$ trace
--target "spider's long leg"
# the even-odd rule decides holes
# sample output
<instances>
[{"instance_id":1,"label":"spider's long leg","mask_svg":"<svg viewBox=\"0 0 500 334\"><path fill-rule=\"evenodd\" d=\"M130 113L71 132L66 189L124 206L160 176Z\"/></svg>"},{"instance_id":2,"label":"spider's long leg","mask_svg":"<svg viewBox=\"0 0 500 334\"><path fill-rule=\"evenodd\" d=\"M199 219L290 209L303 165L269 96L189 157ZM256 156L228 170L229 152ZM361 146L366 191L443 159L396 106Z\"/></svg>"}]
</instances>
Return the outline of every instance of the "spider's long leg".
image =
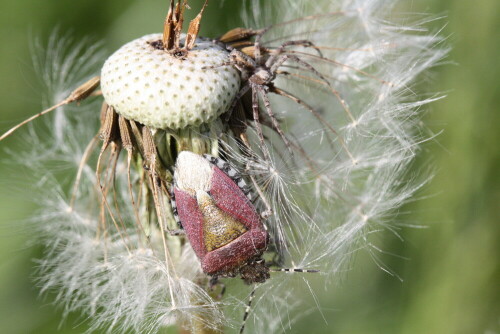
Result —
<instances>
[{"instance_id":1,"label":"spider's long leg","mask_svg":"<svg viewBox=\"0 0 500 334\"><path fill-rule=\"evenodd\" d=\"M316 19L324 18L330 16L342 15L346 15L347 11L334 11L336 12L331 12L313 15L307 16L302 17L274 24L262 29L256 33L256 42L258 41L259 43L266 33L272 30L277 27L282 27L291 24L303 21L318 20ZM274 41L282 40L290 37L282 35L279 39L265 41L268 43ZM302 34L311 33L311 31L306 31Z\"/></svg>"},{"instance_id":2,"label":"spider's long leg","mask_svg":"<svg viewBox=\"0 0 500 334\"><path fill-rule=\"evenodd\" d=\"M261 217L265 219L272 215L273 210L266 196L256 180L255 176L250 173L248 175L254 187L267 210L261 214ZM258 160L257 154L253 151L249 141L246 133L242 132L240 135L240 138L246 149L242 152L246 155L252 159ZM248 162L245 167L246 171L250 169Z\"/></svg>"},{"instance_id":3,"label":"spider's long leg","mask_svg":"<svg viewBox=\"0 0 500 334\"><path fill-rule=\"evenodd\" d=\"M225 117L225 121L228 122L234 110L237 106L237 104L243 96L247 93L250 88L250 86L247 82L240 90L239 92L234 99L230 107L226 113Z\"/></svg>"},{"instance_id":4,"label":"spider's long leg","mask_svg":"<svg viewBox=\"0 0 500 334\"><path fill-rule=\"evenodd\" d=\"M276 94L290 99L298 104L302 106L307 110L325 126L337 137L339 141L349 158L354 162L355 160L352 154L349 150L345 142L340 134L322 117L320 113L319 113L310 106L303 101L299 99L293 95L277 87L273 87L271 91Z\"/></svg>"},{"instance_id":5,"label":"spider's long leg","mask_svg":"<svg viewBox=\"0 0 500 334\"><path fill-rule=\"evenodd\" d=\"M320 57L324 57L323 56L319 48L309 40L291 40L283 43L280 46L273 50L273 54L270 56L266 62L266 67L270 67L275 62L277 57L284 53L285 49L290 46L302 46L306 48L308 47L311 48L315 49Z\"/></svg>"},{"instance_id":6,"label":"spider's long leg","mask_svg":"<svg viewBox=\"0 0 500 334\"><path fill-rule=\"evenodd\" d=\"M270 101L268 95L268 94L265 89L261 86L256 86L261 95L262 99L264 103L264 106L271 120L273 127L278 133L282 139L285 145L289 151L293 158L294 153L292 149L291 150L291 145L290 141L284 133L280 126L280 125L274 114L272 110Z\"/></svg>"},{"instance_id":7,"label":"spider's long leg","mask_svg":"<svg viewBox=\"0 0 500 334\"><path fill-rule=\"evenodd\" d=\"M311 72L321 79L321 82L328 87L341 104L343 108L346 112L350 119L354 122L354 118L345 102L340 95L340 93L333 88L327 78L318 71L310 64L302 60L298 57L293 55L285 54L276 60L276 62L272 65L271 69L271 73L277 73L279 68L289 59L295 62Z\"/></svg>"},{"instance_id":8,"label":"spider's long leg","mask_svg":"<svg viewBox=\"0 0 500 334\"><path fill-rule=\"evenodd\" d=\"M270 161L270 154L267 147L265 143L265 139L263 133L259 115L259 105L258 86L256 85L252 85L252 106L253 118L258 137L259 137L262 152L266 160Z\"/></svg>"},{"instance_id":9,"label":"spider's long leg","mask_svg":"<svg viewBox=\"0 0 500 334\"><path fill-rule=\"evenodd\" d=\"M276 73L277 71L286 61L291 60L302 66L308 70L313 73L322 80L330 87L330 84L328 80L317 70L311 65L307 62L294 55L286 54L284 54L277 59L274 64L271 65L270 70L271 73Z\"/></svg>"},{"instance_id":10,"label":"spider's long leg","mask_svg":"<svg viewBox=\"0 0 500 334\"><path fill-rule=\"evenodd\" d=\"M294 77L300 79L306 80L312 82L328 87L329 91L333 94L342 107L342 108L346 114L349 118L351 122L355 123L355 118L351 112L349 107L346 102L341 96L339 91L333 88L330 84L318 79L307 76L289 72L283 71L283 72L278 70L276 74L280 74Z\"/></svg>"},{"instance_id":11,"label":"spider's long leg","mask_svg":"<svg viewBox=\"0 0 500 334\"><path fill-rule=\"evenodd\" d=\"M270 87L270 92L287 98L298 104L308 110L321 125L323 125L323 121L319 119L316 117L316 113L318 114L320 113L314 110L314 109L299 98L294 95L279 88L275 86L271 86L273 87ZM333 141L330 137L330 134L327 132L325 132L325 135L329 144L332 145ZM281 74L286 75L290 75L295 76L291 73L278 71L280 75ZM325 84L321 81L317 80L314 82L320 82L318 83Z\"/></svg>"},{"instance_id":12,"label":"spider's long leg","mask_svg":"<svg viewBox=\"0 0 500 334\"><path fill-rule=\"evenodd\" d=\"M315 59L321 61L333 64L338 66L341 67L349 69L364 76L375 80L385 85L392 86L395 84L391 82L380 78L374 75L362 70L350 65L345 64L329 58L321 57L307 53L302 52L298 51L290 50L289 53L297 54Z\"/></svg>"}]
</instances>

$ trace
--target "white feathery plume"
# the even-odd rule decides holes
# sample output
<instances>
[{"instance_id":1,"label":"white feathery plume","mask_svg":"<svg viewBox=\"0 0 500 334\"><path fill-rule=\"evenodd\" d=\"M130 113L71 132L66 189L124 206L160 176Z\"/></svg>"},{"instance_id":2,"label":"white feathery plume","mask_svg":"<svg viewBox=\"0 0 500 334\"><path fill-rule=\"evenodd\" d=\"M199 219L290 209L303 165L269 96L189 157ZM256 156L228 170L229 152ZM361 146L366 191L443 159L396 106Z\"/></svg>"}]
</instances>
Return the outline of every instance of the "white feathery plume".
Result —
<instances>
[{"instance_id":1,"label":"white feathery plume","mask_svg":"<svg viewBox=\"0 0 500 334\"><path fill-rule=\"evenodd\" d=\"M439 63L448 51L440 45L442 39L426 30L427 17L416 18L413 24L408 23L411 17L405 14L400 21L394 21L392 11L395 1L382 0L302 1L248 1L242 16L245 28L271 28L262 35L261 46L270 50L289 40L309 40L312 46L291 46L287 52L314 68L310 70L301 63L285 62L274 80L276 86L301 100L297 103L282 96L270 95L272 108L286 134L295 145L293 157L277 132L264 130L266 148L259 147L259 136L253 128L248 131L254 155L246 155L230 135L221 133L221 151L231 164L252 179L257 208L263 212L269 204L273 214L266 223L282 268L319 269L320 275L273 273L265 283L259 284L248 322L249 332L264 333L280 332L291 327L301 303L291 291L300 282L309 290L308 279L314 276L328 281L342 270L353 254L361 249L372 250L369 238L373 231L396 231L395 210L409 200L422 183L408 177L408 169L425 138L420 127L419 115L424 106L437 98L421 98L412 89L424 72ZM98 190L95 169L98 151L85 148L88 143L97 148L98 101L60 108L51 116L52 135L41 138L32 130L25 140L31 149L17 155L19 163L29 162L44 192L39 195L43 212L36 218L46 249L45 257L39 261L41 291L55 291L57 303L64 305L66 313L83 311L91 321L91 330L105 328L112 332L134 331L144 333L156 333L164 326L178 324L195 332L200 325L213 329L238 330L247 299L250 288L234 282L220 301L206 288L207 279L190 245L175 236L162 236L162 229L135 224L137 213L130 204L126 160L118 159L116 170L116 190L112 189L114 202L104 204ZM45 60L35 62L52 93L51 100L59 101L93 73L97 74L103 63L102 52L53 38ZM57 170L47 168L62 163L79 170L77 187L61 183ZM141 220L153 209L140 198L135 198ZM132 168L132 180L139 181L141 174ZM112 204L113 217L101 208ZM105 184L111 172L107 170L100 176ZM108 216L108 226L102 226L102 215Z\"/></svg>"}]
</instances>

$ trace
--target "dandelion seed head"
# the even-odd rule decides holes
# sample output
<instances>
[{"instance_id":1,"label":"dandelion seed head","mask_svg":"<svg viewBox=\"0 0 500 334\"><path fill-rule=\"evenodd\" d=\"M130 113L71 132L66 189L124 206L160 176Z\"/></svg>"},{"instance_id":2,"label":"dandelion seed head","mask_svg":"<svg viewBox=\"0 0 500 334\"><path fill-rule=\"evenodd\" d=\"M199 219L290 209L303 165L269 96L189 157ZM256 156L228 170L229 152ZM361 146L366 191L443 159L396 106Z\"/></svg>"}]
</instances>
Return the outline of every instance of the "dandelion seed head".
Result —
<instances>
[{"instance_id":1,"label":"dandelion seed head","mask_svg":"<svg viewBox=\"0 0 500 334\"><path fill-rule=\"evenodd\" d=\"M256 67L251 75L275 77L266 88L272 113L264 113L266 101L261 96L254 105L245 104L245 96L240 97L246 119L245 137L236 135L222 114L227 111L245 80L242 71L227 63L229 50L200 38L197 43L199 51L215 52L208 63L193 61L194 73L189 67L172 69L173 59L150 60L159 53L149 42L162 39L160 34L148 35L127 44L109 58L101 70L104 59L99 47L72 43L66 38L52 37L46 54L34 61L49 89L49 104L62 99L89 76L101 73L104 98L120 115L138 122L137 131L151 126L159 161L167 166L153 183L146 178L144 146L119 155L118 145L110 139L107 151L97 149L98 102L62 107L51 115L49 134L30 130L24 153L15 155L19 164L28 161L39 186L41 212L35 219L46 249L44 257L38 261L40 290L53 292L66 314L83 311L91 320L91 331L104 328L112 332L131 331L153 333L166 326L177 324L186 328L237 329L251 288L237 282L220 301L208 287L209 278L201 269L200 262L186 238L167 234L166 230L176 225L167 192L153 204L150 188L176 177L189 183L208 179L202 170L208 164L186 161L193 169L174 171L175 153L188 148L222 157L250 183L253 203L259 212L271 211L264 223L271 240L263 258L273 258L275 267L317 269L321 274L305 276L277 272L258 287L248 323L253 332L281 332L290 329L303 305L293 291L303 289L316 300L308 280L333 280L347 268L353 255L359 250L378 251L369 238L380 230L398 234L395 210L409 200L426 181L410 178L407 171L425 138L419 130L419 112L437 97L421 99L414 90L417 78L447 55L440 37L424 29L429 19L416 17L412 25L406 14L400 22L390 21L393 2L381 0L325 2L281 1L252 1L241 17L245 28L266 29L259 37L262 50L275 50L266 57L288 55L274 72ZM76 169L77 186L60 176L60 169ZM252 113L257 108L261 114L262 136ZM311 43L283 46L287 41L306 40ZM164 210L164 218L155 212L155 205ZM272 117L282 128L284 136L277 131ZM95 173L97 159L103 167ZM158 67L168 72L158 74Z\"/></svg>"},{"instance_id":2,"label":"dandelion seed head","mask_svg":"<svg viewBox=\"0 0 500 334\"><path fill-rule=\"evenodd\" d=\"M188 54L176 56L154 46L162 40L162 34L150 34L135 40L123 46L107 59L101 71L101 85L104 97L107 103L116 109L119 114L154 128L165 129L165 128L176 129L210 122L227 110L238 91L240 84L240 77L236 69L225 64L228 60L228 51L210 41L198 40L196 45Z\"/></svg>"}]
</instances>

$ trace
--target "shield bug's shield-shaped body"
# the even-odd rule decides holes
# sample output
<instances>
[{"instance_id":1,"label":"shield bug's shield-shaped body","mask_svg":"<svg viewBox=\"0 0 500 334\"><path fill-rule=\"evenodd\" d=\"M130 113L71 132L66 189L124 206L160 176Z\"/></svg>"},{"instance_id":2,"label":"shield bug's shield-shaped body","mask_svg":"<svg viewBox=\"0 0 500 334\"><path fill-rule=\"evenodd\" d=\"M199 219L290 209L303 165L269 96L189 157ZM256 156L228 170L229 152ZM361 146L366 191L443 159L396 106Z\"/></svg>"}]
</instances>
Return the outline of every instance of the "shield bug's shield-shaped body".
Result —
<instances>
[{"instance_id":1,"label":"shield bug's shield-shaped body","mask_svg":"<svg viewBox=\"0 0 500 334\"><path fill-rule=\"evenodd\" d=\"M248 196L248 189L241 176L224 161L218 158L206 155L202 156L184 150L178 155L174 175L174 183L172 204L174 215L185 231L190 243L201 262L202 268L205 273L216 277L234 277L238 275L247 283L264 282L269 276L269 270L261 257L267 246L269 237L258 213Z\"/></svg>"}]
</instances>

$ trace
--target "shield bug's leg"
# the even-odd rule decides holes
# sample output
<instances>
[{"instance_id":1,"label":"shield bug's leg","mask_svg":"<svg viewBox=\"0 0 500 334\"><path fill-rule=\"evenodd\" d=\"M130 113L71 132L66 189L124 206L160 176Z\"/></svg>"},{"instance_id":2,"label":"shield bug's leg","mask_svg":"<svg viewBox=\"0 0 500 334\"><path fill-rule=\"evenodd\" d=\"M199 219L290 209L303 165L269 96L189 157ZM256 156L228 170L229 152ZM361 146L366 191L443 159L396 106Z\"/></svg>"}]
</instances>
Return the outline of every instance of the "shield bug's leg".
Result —
<instances>
[{"instance_id":1,"label":"shield bug's leg","mask_svg":"<svg viewBox=\"0 0 500 334\"><path fill-rule=\"evenodd\" d=\"M255 285L252 290L248 299L248 303L247 303L244 314L242 324L240 328L239 334L241 334L243 333L245 328L246 322L250 313L251 307L255 294L256 288L257 290L257 285Z\"/></svg>"},{"instance_id":2,"label":"shield bug's leg","mask_svg":"<svg viewBox=\"0 0 500 334\"><path fill-rule=\"evenodd\" d=\"M90 96L99 85L100 83L100 77L94 77L73 91L67 98L53 106L29 118L13 127L2 135L0 137L0 141L4 139L10 135L19 128L28 123L60 107L73 102L78 102Z\"/></svg>"},{"instance_id":3,"label":"shield bug's leg","mask_svg":"<svg viewBox=\"0 0 500 334\"><path fill-rule=\"evenodd\" d=\"M184 235L187 233L182 229L179 229L175 230L168 230L168 233L172 236L179 236Z\"/></svg>"},{"instance_id":4,"label":"shield bug's leg","mask_svg":"<svg viewBox=\"0 0 500 334\"><path fill-rule=\"evenodd\" d=\"M209 282L209 289L210 291L214 291L217 287L220 287L220 290L216 297L216 299L220 300L224 296L226 289L226 288L225 284L220 281L218 276L217 275L213 275L215 276L212 276Z\"/></svg>"},{"instance_id":5,"label":"shield bug's leg","mask_svg":"<svg viewBox=\"0 0 500 334\"><path fill-rule=\"evenodd\" d=\"M174 188L173 185L170 191L170 201L173 215L174 219L176 222L179 229L183 229L182 223L179 217L177 208L177 204L175 198Z\"/></svg>"}]
</instances>

